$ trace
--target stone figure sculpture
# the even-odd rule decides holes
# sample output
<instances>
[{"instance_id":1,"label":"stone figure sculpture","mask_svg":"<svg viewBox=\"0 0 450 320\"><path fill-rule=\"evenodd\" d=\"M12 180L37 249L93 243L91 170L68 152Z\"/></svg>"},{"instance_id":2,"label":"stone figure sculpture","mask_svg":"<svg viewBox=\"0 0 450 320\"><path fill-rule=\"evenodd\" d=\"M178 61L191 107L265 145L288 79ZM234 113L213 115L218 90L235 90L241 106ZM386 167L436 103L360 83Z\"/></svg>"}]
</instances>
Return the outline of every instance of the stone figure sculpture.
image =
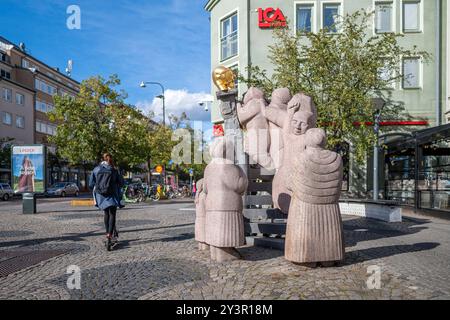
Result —
<instances>
[{"instance_id":1,"label":"stone figure sculpture","mask_svg":"<svg viewBox=\"0 0 450 320\"><path fill-rule=\"evenodd\" d=\"M206 204L206 195L204 191L204 179L202 179L197 182L197 192L195 196L196 213L195 226L195 239L199 244L199 250L205 250L209 249L209 245L206 242L206 210L205 206Z\"/></svg>"},{"instance_id":2,"label":"stone figure sculpture","mask_svg":"<svg viewBox=\"0 0 450 320\"><path fill-rule=\"evenodd\" d=\"M298 157L299 153L304 149L304 141L303 137L307 130L316 127L317 115L317 111L311 97L301 93L293 96L288 105L287 112L283 113L273 108L267 108L265 111L266 118L271 122L282 128L282 140L284 144L282 162L279 169L274 176L272 190L272 195L274 207L279 209L284 213L288 215L291 198L291 194L286 185L287 181L293 179L291 173L291 163L294 158Z\"/></svg>"},{"instance_id":3,"label":"stone figure sculpture","mask_svg":"<svg viewBox=\"0 0 450 320\"><path fill-rule=\"evenodd\" d=\"M288 187L292 192L292 200L288 217L285 247L285 258L290 261L314 267L319 263L327 267L343 260L345 254L342 223L339 205L339 199L341 191L343 172L342 157L334 152L325 150L326 140L325 132L321 129L309 129L304 136L305 150L293 159L291 169L292 178L288 180Z\"/></svg>"},{"instance_id":4,"label":"stone figure sculpture","mask_svg":"<svg viewBox=\"0 0 450 320\"><path fill-rule=\"evenodd\" d=\"M281 127L274 123L269 121L270 140L270 144L269 153L271 157L274 164L275 169L279 169L281 165L283 159L284 147L282 137L282 132ZM287 104L292 98L291 94L288 88L280 88L273 91L271 98L271 102L267 108L271 108L272 112L277 112L283 114L285 118L287 115Z\"/></svg>"},{"instance_id":5,"label":"stone figure sculpture","mask_svg":"<svg viewBox=\"0 0 450 320\"><path fill-rule=\"evenodd\" d=\"M212 160L205 170L204 176L203 189L206 195L206 243L210 245L211 255L211 259L220 262L239 259L240 255L236 248L245 245L243 211L243 196L247 189L248 182L247 177L242 169L233 163L234 145L233 140L226 137L217 137L213 142L210 151Z\"/></svg>"},{"instance_id":6,"label":"stone figure sculpture","mask_svg":"<svg viewBox=\"0 0 450 320\"><path fill-rule=\"evenodd\" d=\"M245 144L245 150L250 158L250 164L258 164L265 169L270 171L275 169L272 159L269 153L270 143L270 134L268 121L264 115L264 110L267 106L263 91L252 86L246 93L242 104L238 104L237 109L238 118L241 125L246 129Z\"/></svg>"}]
</instances>

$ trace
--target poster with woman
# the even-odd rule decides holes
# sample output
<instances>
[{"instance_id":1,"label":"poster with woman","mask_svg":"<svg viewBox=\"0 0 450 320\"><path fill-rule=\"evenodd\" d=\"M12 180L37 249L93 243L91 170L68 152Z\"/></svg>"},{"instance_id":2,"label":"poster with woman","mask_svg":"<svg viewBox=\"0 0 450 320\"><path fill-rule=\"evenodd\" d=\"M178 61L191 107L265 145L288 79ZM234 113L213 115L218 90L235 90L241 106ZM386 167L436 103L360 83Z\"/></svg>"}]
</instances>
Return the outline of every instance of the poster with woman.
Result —
<instances>
[{"instance_id":1,"label":"poster with woman","mask_svg":"<svg viewBox=\"0 0 450 320\"><path fill-rule=\"evenodd\" d=\"M14 193L41 193L45 192L45 151L44 146L14 146L12 152L12 162L13 184Z\"/></svg>"}]
</instances>

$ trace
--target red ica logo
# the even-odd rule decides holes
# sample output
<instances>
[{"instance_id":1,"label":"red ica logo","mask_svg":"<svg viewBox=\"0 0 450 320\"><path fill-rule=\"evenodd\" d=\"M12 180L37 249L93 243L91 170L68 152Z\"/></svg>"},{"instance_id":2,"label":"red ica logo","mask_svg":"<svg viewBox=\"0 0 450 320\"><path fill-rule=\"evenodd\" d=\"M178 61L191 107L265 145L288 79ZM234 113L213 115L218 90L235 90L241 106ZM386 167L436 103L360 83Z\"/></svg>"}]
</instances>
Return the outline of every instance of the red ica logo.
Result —
<instances>
[{"instance_id":1,"label":"red ica logo","mask_svg":"<svg viewBox=\"0 0 450 320\"><path fill-rule=\"evenodd\" d=\"M286 25L286 19L282 12L278 7L275 11L275 9L270 7L270 8L265 9L265 10L261 8L258 9L259 15L259 27L262 28L283 27L287 26Z\"/></svg>"}]
</instances>

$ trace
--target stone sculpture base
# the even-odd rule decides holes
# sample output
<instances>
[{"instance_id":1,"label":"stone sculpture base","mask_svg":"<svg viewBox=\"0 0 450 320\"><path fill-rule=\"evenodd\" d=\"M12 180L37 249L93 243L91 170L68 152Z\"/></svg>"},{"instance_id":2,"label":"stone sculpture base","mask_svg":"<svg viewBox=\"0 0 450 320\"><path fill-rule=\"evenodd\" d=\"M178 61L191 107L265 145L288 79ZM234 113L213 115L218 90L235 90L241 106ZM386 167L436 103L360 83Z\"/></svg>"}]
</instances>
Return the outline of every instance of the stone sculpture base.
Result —
<instances>
[{"instance_id":1,"label":"stone sculpture base","mask_svg":"<svg viewBox=\"0 0 450 320\"><path fill-rule=\"evenodd\" d=\"M202 251L206 251L210 249L210 246L209 245L205 243L199 242L198 247L199 250Z\"/></svg>"},{"instance_id":2,"label":"stone sculpture base","mask_svg":"<svg viewBox=\"0 0 450 320\"><path fill-rule=\"evenodd\" d=\"M219 263L237 260L243 259L242 258L240 254L236 248L231 247L227 248L223 247L216 247L212 246L210 247L211 255L211 260L219 262Z\"/></svg>"}]
</instances>

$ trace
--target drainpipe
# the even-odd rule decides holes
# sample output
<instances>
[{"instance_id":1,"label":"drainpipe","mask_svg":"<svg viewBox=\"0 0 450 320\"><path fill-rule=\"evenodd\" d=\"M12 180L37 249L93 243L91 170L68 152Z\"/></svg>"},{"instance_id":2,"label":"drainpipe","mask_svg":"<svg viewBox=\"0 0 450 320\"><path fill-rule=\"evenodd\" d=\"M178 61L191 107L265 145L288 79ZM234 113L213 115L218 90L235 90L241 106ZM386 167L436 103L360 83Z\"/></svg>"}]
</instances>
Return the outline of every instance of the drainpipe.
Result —
<instances>
[{"instance_id":1,"label":"drainpipe","mask_svg":"<svg viewBox=\"0 0 450 320\"><path fill-rule=\"evenodd\" d=\"M441 52L441 41L442 43L441 34L441 25L442 21L441 6L441 0L436 0L436 31L435 35L436 51L435 55L436 57L436 68L435 75L436 89L435 93L436 107L435 113L436 119L436 126L442 125L441 108L441 57L442 59Z\"/></svg>"}]
</instances>

